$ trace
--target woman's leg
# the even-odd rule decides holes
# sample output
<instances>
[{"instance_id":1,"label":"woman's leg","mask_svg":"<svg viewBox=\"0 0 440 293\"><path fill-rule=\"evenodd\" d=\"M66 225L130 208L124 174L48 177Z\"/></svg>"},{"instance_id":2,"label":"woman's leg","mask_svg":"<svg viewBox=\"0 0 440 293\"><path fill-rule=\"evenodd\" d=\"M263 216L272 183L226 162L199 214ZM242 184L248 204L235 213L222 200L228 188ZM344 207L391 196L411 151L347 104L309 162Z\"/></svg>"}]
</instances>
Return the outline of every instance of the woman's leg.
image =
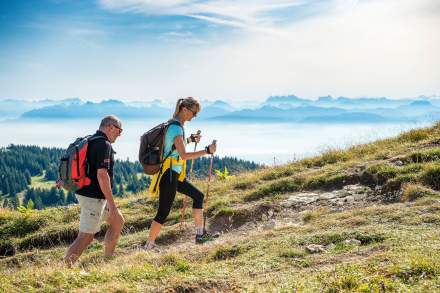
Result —
<instances>
[{"instance_id":1,"label":"woman's leg","mask_svg":"<svg viewBox=\"0 0 440 293\"><path fill-rule=\"evenodd\" d=\"M190 197L193 199L193 214L195 225L197 229L197 234L203 233L203 204L204 194L191 183L186 179L182 182L177 182L177 191Z\"/></svg>"},{"instance_id":2,"label":"woman's leg","mask_svg":"<svg viewBox=\"0 0 440 293\"><path fill-rule=\"evenodd\" d=\"M162 226L170 212L172 204L174 200L176 194L177 186L177 173L168 169L162 176L159 186L159 207L156 215L152 223L150 228L149 237L148 241L154 243L155 240L160 232ZM172 173L170 176L170 171Z\"/></svg>"}]
</instances>

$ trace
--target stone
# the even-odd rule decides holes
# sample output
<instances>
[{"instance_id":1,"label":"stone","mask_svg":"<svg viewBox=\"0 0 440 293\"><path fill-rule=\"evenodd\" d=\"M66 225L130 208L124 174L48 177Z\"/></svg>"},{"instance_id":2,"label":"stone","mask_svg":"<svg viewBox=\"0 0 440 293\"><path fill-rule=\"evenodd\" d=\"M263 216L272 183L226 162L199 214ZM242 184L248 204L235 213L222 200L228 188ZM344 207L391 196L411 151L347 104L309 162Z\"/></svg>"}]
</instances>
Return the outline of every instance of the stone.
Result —
<instances>
[{"instance_id":1,"label":"stone","mask_svg":"<svg viewBox=\"0 0 440 293\"><path fill-rule=\"evenodd\" d=\"M367 198L367 194L363 193L364 194L354 194L353 197L355 201L358 201L363 200Z\"/></svg>"},{"instance_id":2,"label":"stone","mask_svg":"<svg viewBox=\"0 0 440 293\"><path fill-rule=\"evenodd\" d=\"M355 201L354 197L350 195L351 196L348 196L344 198L344 202L349 203L351 203Z\"/></svg>"},{"instance_id":3,"label":"stone","mask_svg":"<svg viewBox=\"0 0 440 293\"><path fill-rule=\"evenodd\" d=\"M337 194L332 192L326 192L328 193L324 193L320 195L319 194L319 199L322 200L328 200L333 199L337 197Z\"/></svg>"},{"instance_id":4,"label":"stone","mask_svg":"<svg viewBox=\"0 0 440 293\"><path fill-rule=\"evenodd\" d=\"M309 244L311 245L306 246L306 250L310 253L318 253L325 252L325 249L323 245L313 244Z\"/></svg>"},{"instance_id":5,"label":"stone","mask_svg":"<svg viewBox=\"0 0 440 293\"><path fill-rule=\"evenodd\" d=\"M337 197L342 198L348 196L352 194L350 191L344 190L337 190L339 191L334 191L334 193L335 193Z\"/></svg>"},{"instance_id":6,"label":"stone","mask_svg":"<svg viewBox=\"0 0 440 293\"><path fill-rule=\"evenodd\" d=\"M395 160L395 165L398 166L403 166L403 162L401 160L397 160L396 162Z\"/></svg>"},{"instance_id":7,"label":"stone","mask_svg":"<svg viewBox=\"0 0 440 293\"><path fill-rule=\"evenodd\" d=\"M336 204L336 205L341 206L343 206L345 204L345 200L343 199L337 199Z\"/></svg>"},{"instance_id":8,"label":"stone","mask_svg":"<svg viewBox=\"0 0 440 293\"><path fill-rule=\"evenodd\" d=\"M273 220L270 220L266 223L264 224L263 229L268 230L275 228L276 224L276 221L272 219Z\"/></svg>"},{"instance_id":9,"label":"stone","mask_svg":"<svg viewBox=\"0 0 440 293\"><path fill-rule=\"evenodd\" d=\"M330 250L336 247L337 246L333 243L331 243L325 246L326 251L327 250Z\"/></svg>"},{"instance_id":10,"label":"stone","mask_svg":"<svg viewBox=\"0 0 440 293\"><path fill-rule=\"evenodd\" d=\"M272 218L274 214L273 210L269 210L268 213L268 217L271 218Z\"/></svg>"},{"instance_id":11,"label":"stone","mask_svg":"<svg viewBox=\"0 0 440 293\"><path fill-rule=\"evenodd\" d=\"M352 244L357 245L361 245L361 241L356 239L348 239L344 241L345 244L352 245Z\"/></svg>"},{"instance_id":12,"label":"stone","mask_svg":"<svg viewBox=\"0 0 440 293\"><path fill-rule=\"evenodd\" d=\"M350 185L344 186L344 188L342 189L351 194L357 194L366 192L366 187L356 184L355 185Z\"/></svg>"},{"instance_id":13,"label":"stone","mask_svg":"<svg viewBox=\"0 0 440 293\"><path fill-rule=\"evenodd\" d=\"M292 195L287 199L280 203L282 206L286 207L290 207L302 204L309 204L315 202L319 199L319 195L315 193L298 193L300 194Z\"/></svg>"}]
</instances>

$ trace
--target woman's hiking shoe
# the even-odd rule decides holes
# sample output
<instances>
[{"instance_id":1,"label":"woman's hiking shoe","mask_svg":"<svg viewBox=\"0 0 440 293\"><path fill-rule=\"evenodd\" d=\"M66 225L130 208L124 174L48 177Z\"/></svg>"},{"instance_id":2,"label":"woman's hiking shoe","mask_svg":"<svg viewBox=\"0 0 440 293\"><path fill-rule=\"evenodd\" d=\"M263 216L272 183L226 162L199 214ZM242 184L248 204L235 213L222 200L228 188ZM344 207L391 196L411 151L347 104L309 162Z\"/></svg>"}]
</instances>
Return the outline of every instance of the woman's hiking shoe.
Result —
<instances>
[{"instance_id":1,"label":"woman's hiking shoe","mask_svg":"<svg viewBox=\"0 0 440 293\"><path fill-rule=\"evenodd\" d=\"M212 241L219 237L219 234L217 233L212 233L212 234L206 231L204 231L204 233L200 235L196 235L195 239L195 243L198 244L202 244L209 241Z\"/></svg>"}]
</instances>

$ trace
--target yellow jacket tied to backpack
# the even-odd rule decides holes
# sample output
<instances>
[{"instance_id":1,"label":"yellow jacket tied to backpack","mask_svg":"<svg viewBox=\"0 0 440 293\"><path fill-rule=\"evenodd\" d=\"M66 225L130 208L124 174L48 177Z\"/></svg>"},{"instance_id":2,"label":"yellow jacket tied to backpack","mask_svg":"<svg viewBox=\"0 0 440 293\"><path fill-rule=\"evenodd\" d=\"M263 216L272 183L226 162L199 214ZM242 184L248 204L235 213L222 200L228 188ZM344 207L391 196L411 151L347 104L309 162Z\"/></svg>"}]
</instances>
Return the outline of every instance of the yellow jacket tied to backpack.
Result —
<instances>
[{"instance_id":1,"label":"yellow jacket tied to backpack","mask_svg":"<svg viewBox=\"0 0 440 293\"><path fill-rule=\"evenodd\" d=\"M182 162L183 160L182 169L178 178L178 181L183 182L185 178L186 172L186 160L180 159L182 158L177 159L173 157L168 157L163 163L161 171L160 171L153 175L152 180L150 184L149 191L151 196L156 198L159 194L159 184L161 179L163 175L172 165L176 164L181 164L181 160Z\"/></svg>"}]
</instances>

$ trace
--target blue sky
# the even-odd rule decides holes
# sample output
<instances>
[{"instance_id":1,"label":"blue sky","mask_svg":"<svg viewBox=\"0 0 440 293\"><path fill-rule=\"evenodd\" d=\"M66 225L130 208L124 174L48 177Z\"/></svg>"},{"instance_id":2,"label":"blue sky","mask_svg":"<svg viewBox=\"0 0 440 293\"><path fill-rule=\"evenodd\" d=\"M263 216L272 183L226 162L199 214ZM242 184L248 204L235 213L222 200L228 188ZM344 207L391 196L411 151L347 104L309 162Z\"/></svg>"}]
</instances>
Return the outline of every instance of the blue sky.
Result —
<instances>
[{"instance_id":1,"label":"blue sky","mask_svg":"<svg viewBox=\"0 0 440 293\"><path fill-rule=\"evenodd\" d=\"M295 95L311 98L326 95L355 97L364 96L387 96L395 98L440 94L440 2L436 0L253 0L166 0L162 1L146 0L0 0L0 99L11 98L33 99L78 97L95 100L114 98L133 100L149 100L157 98L173 101L180 96L198 96L204 99L223 99L228 100L263 99L270 95Z\"/></svg>"}]
</instances>

